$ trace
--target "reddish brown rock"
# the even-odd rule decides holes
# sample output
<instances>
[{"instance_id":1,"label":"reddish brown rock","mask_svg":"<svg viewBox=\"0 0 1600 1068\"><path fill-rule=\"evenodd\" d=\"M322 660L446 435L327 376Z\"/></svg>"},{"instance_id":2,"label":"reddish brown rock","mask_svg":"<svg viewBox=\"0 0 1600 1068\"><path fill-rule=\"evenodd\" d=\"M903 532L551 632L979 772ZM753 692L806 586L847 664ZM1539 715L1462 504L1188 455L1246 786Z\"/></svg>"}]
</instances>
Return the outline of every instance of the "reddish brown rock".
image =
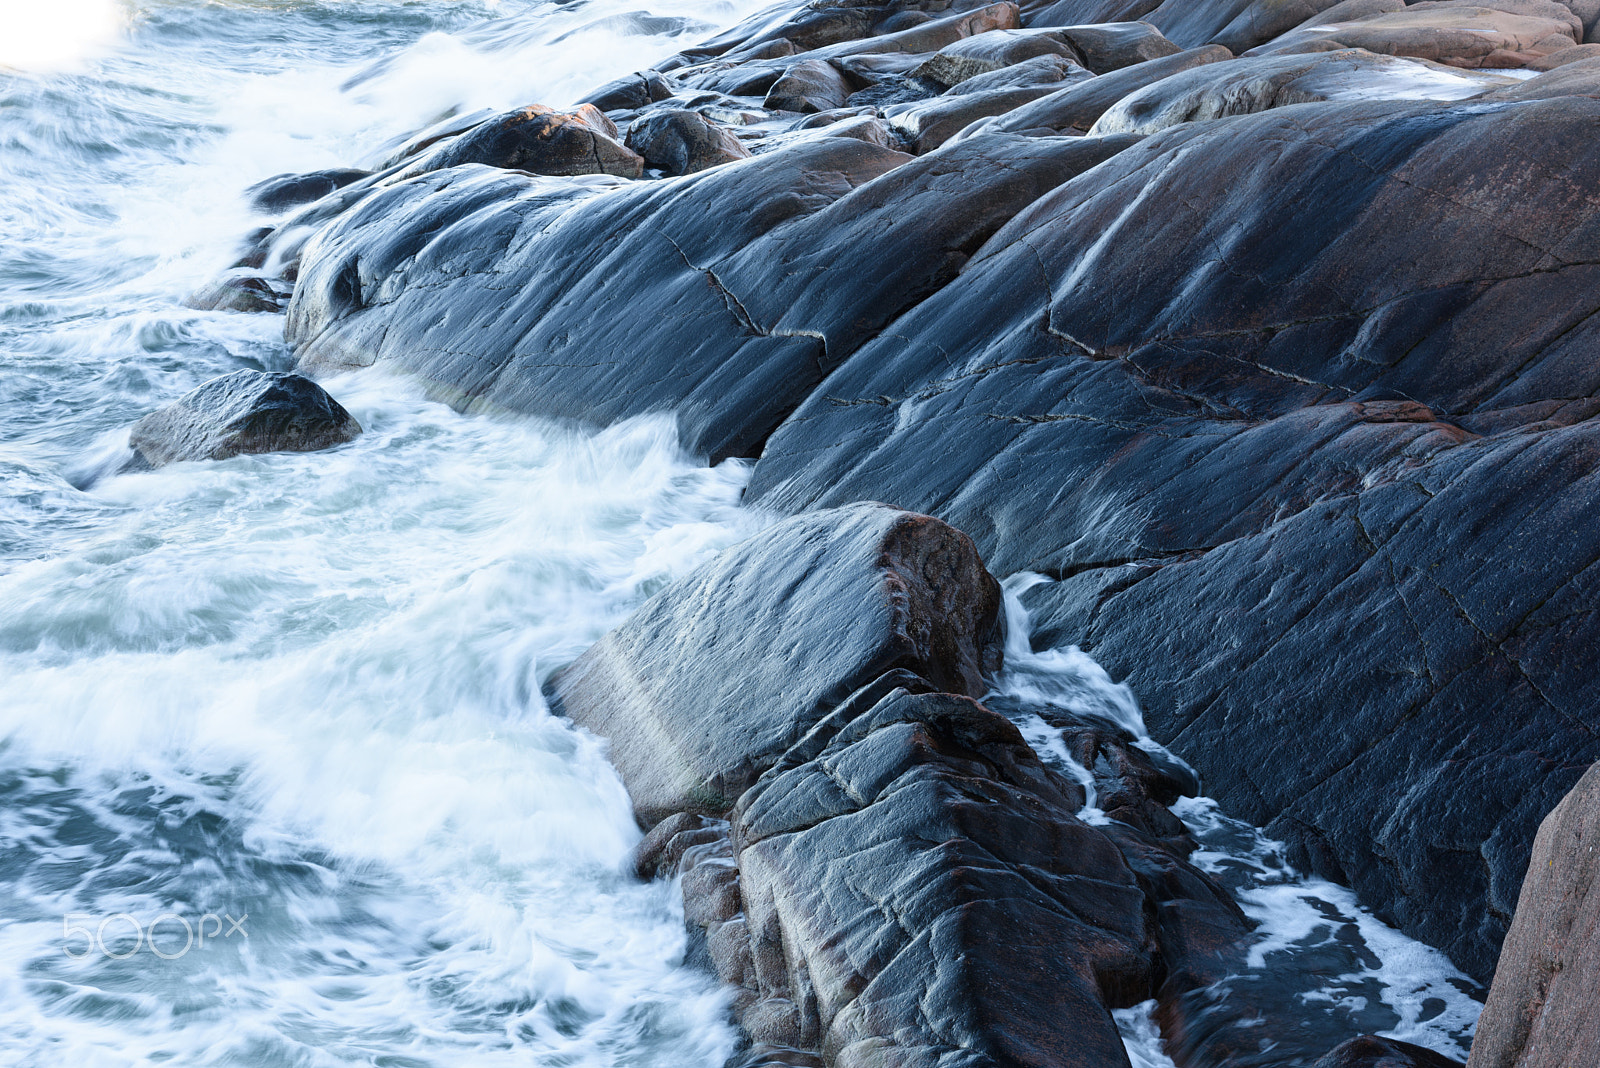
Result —
<instances>
[{"instance_id":1,"label":"reddish brown rock","mask_svg":"<svg viewBox=\"0 0 1600 1068\"><path fill-rule=\"evenodd\" d=\"M1544 821L1536 837L1525 880L1472 1047L1468 1068L1574 1068L1595 1063L1600 1053L1600 764L1595 764Z\"/></svg>"}]
</instances>

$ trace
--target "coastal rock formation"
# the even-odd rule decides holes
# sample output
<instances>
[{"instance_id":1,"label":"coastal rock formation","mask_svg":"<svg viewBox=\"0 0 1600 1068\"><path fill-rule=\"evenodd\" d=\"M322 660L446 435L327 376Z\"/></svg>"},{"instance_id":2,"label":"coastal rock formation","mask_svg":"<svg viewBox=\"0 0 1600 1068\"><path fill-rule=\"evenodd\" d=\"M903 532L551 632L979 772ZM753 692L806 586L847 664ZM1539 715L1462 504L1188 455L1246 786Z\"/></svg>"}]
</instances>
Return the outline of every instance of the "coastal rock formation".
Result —
<instances>
[{"instance_id":1,"label":"coastal rock formation","mask_svg":"<svg viewBox=\"0 0 1600 1068\"><path fill-rule=\"evenodd\" d=\"M1224 890L1181 859L1182 849L1131 826L1091 826L1077 819L1083 788L1044 765L1010 720L972 699L999 664L999 590L965 537L939 521L870 503L791 518L735 548L658 595L553 681L552 705L605 738L643 819L657 825L638 850L640 874L681 875L686 915L719 975L739 989L736 1010L757 1054L789 1063L1097 1067L1128 1064L1110 1009L1180 992L1245 934L1246 924ZM1117 762L1127 795L1176 797L1177 785L1130 757Z\"/></svg>"},{"instance_id":2,"label":"coastal rock formation","mask_svg":"<svg viewBox=\"0 0 1600 1068\"><path fill-rule=\"evenodd\" d=\"M643 174L643 158L617 141L618 129L596 106L586 104L567 114L537 104L520 108L477 124L467 131L447 140L409 169L410 173L451 168L467 164L479 164L555 176L605 174L638 179Z\"/></svg>"},{"instance_id":3,"label":"coastal rock formation","mask_svg":"<svg viewBox=\"0 0 1600 1068\"><path fill-rule=\"evenodd\" d=\"M299 375L241 370L209 381L168 406L146 416L133 427L129 438L139 466L156 467L183 460L218 460L249 453L320 450L352 440L362 432L356 420L317 384Z\"/></svg>"},{"instance_id":4,"label":"coastal rock formation","mask_svg":"<svg viewBox=\"0 0 1600 1068\"><path fill-rule=\"evenodd\" d=\"M1460 1063L1430 1050L1407 1042L1365 1034L1342 1044L1316 1063L1312 1068L1461 1068Z\"/></svg>"},{"instance_id":5,"label":"coastal rock formation","mask_svg":"<svg viewBox=\"0 0 1600 1068\"><path fill-rule=\"evenodd\" d=\"M671 407L688 449L711 456L756 455L769 432L846 356L905 309L949 281L982 242L1033 200L1133 142L1129 137L1065 141L1007 137L960 145L918 159L845 136L796 143L732 167L715 168L668 183L643 183L617 188L482 169L436 173L380 191L318 234L290 307L286 333L310 372L388 361L435 384L454 403L602 422ZM640 322L650 323L650 350L620 361L617 354L636 350ZM840 286L841 264L857 281Z\"/></svg>"},{"instance_id":6,"label":"coastal rock formation","mask_svg":"<svg viewBox=\"0 0 1600 1068\"><path fill-rule=\"evenodd\" d=\"M1585 575L1600 551L1600 535L1578 518L1595 506L1600 369L1592 357L1600 218L1589 195L1600 161L1583 146L1600 102L1570 97L1515 105L1314 104L1172 128L1134 145L1032 205L992 238L952 282L846 361L768 441L748 496L789 512L868 496L935 513L968 531L999 571L1037 570L1062 580L1029 594L1046 642L1077 641L1139 694L1155 736L1185 755L1228 809L1292 843L1296 862L1353 887L1386 918L1439 947L1478 978L1491 973L1537 822L1600 751L1583 693L1581 650L1600 638ZM1242 746L1275 753L1270 769L1237 758Z\"/></svg>"},{"instance_id":7,"label":"coastal rock formation","mask_svg":"<svg viewBox=\"0 0 1600 1068\"><path fill-rule=\"evenodd\" d=\"M1563 1068L1592 1062L1600 1046L1600 952L1600 769L1596 763L1546 818L1538 833L1517 906L1471 1052L1468 1068Z\"/></svg>"}]
</instances>

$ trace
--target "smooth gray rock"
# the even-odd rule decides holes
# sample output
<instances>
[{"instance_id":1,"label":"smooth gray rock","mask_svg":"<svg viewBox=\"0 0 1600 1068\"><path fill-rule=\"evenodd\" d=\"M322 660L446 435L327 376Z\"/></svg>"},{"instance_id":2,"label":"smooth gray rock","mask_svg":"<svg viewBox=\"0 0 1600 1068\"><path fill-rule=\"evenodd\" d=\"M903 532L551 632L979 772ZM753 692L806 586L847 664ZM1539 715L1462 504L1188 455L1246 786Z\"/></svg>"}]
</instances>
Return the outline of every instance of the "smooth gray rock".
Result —
<instances>
[{"instance_id":1,"label":"smooth gray rock","mask_svg":"<svg viewBox=\"0 0 1600 1068\"><path fill-rule=\"evenodd\" d=\"M650 166L659 168L670 175L688 174L749 157L750 153L732 133L706 119L697 112L673 109L651 112L630 126L625 142L627 147L641 155Z\"/></svg>"}]
</instances>

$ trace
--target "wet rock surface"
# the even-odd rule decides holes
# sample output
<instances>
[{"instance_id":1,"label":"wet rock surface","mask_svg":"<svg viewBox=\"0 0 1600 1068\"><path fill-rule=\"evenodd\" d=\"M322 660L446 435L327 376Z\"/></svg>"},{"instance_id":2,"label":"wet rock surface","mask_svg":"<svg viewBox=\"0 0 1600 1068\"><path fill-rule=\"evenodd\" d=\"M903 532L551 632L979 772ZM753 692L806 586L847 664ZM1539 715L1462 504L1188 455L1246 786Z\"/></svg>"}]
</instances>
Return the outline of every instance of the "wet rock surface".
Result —
<instances>
[{"instance_id":1,"label":"wet rock surface","mask_svg":"<svg viewBox=\"0 0 1600 1068\"><path fill-rule=\"evenodd\" d=\"M1183 988L1248 929L1226 892L1183 861L1182 830L1169 842L1130 826L1091 826L1079 820L1083 788L1043 765L1009 719L969 697L985 688L975 671L998 669L998 588L965 538L937 521L873 504L789 519L665 591L555 681L556 705L610 741L619 768L646 820L659 821L637 851L641 876L681 874L686 919L699 933L701 954L737 991L736 1009L757 1057L827 1064L1117 1065L1128 1061L1109 1011ZM1115 777L1130 795L1175 797L1181 785L1128 757ZM664 790L660 770L679 761L696 769ZM906 652L905 637L931 625L944 630ZM1119 748L1108 734L1090 745Z\"/></svg>"},{"instance_id":2,"label":"wet rock surface","mask_svg":"<svg viewBox=\"0 0 1600 1068\"><path fill-rule=\"evenodd\" d=\"M240 371L207 382L172 404L141 419L131 430L130 441L139 467L160 467L176 461L225 459L242 454L284 451L316 451L349 441L361 433L361 426L321 386L297 374Z\"/></svg>"},{"instance_id":3,"label":"wet rock surface","mask_svg":"<svg viewBox=\"0 0 1600 1068\"><path fill-rule=\"evenodd\" d=\"M1174 128L1136 144L1021 213L944 289L846 362L770 439L749 496L765 506L796 510L864 496L936 512L969 532L1001 572L1035 569L1063 580L1036 593L1048 641L1076 640L1140 694L1154 733L1195 764L1224 805L1296 845L1298 861L1342 883L1482 979L1491 971L1537 822L1600 751L1581 693L1578 649L1595 638L1585 575L1600 546L1577 517L1592 509L1597 371L1585 330L1594 309L1585 281L1597 219L1588 210L1548 215L1540 203L1585 204L1591 156L1575 147L1600 113L1586 97L1525 105L1316 104ZM1236 759L1243 743L1275 753L1270 771ZM1474 228L1474 256L1460 257L1460 227ZM1477 228L1490 203L1500 220L1492 235ZM1437 197L1436 189L1471 190L1487 200Z\"/></svg>"}]
</instances>

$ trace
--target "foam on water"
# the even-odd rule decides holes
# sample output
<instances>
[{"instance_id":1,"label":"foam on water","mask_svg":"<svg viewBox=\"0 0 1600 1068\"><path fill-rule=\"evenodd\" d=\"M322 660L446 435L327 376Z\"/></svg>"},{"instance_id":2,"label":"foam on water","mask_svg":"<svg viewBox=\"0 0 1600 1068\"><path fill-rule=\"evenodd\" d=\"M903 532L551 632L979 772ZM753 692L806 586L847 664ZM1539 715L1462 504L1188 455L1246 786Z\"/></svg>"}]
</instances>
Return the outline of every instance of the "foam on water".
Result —
<instances>
[{"instance_id":1,"label":"foam on water","mask_svg":"<svg viewBox=\"0 0 1600 1068\"><path fill-rule=\"evenodd\" d=\"M341 165L452 110L569 99L742 15L741 3L332 0L145 0L121 6L120 45L0 74L0 407L0 1058L4 1064L380 1064L719 1065L733 1047L723 991L683 962L683 925L671 887L635 883L621 868L639 830L600 745L546 713L539 683L658 587L762 523L737 505L747 471L682 455L666 416L592 432L458 416L378 371L326 382L367 433L330 453L249 457L113 478L132 421L212 376L243 367L289 367L279 317L193 312L181 298L229 262L252 219L239 190L272 173Z\"/></svg>"},{"instance_id":2,"label":"foam on water","mask_svg":"<svg viewBox=\"0 0 1600 1068\"><path fill-rule=\"evenodd\" d=\"M1173 807L1201 848L1189 859L1232 891L1256 927L1241 970L1204 993L1226 1016L1230 997L1266 1019L1265 1031L1292 1031L1301 1050L1281 1049L1273 1064L1308 1063L1345 1038L1369 1032L1409 1041L1464 1060L1476 1023L1484 991L1456 968L1444 954L1385 925L1360 904L1347 888L1297 872L1285 859L1286 847L1247 823L1228 817L1214 800L1204 796L1183 799ZM1116 726L1136 745L1173 761L1178 759L1148 735L1135 695L1076 645L1035 651L1030 643L1031 623L1021 595L1049 579L1025 572L1003 581L1008 625L1005 672L994 682L994 693L1015 699L1013 719L1043 760L1085 784L1088 800L1082 815L1090 823L1108 822L1096 805L1092 775L1069 755L1060 731L1026 706L1049 706ZM1151 1016L1154 1001L1115 1014L1134 1068L1167 1068L1171 1063Z\"/></svg>"}]
</instances>

